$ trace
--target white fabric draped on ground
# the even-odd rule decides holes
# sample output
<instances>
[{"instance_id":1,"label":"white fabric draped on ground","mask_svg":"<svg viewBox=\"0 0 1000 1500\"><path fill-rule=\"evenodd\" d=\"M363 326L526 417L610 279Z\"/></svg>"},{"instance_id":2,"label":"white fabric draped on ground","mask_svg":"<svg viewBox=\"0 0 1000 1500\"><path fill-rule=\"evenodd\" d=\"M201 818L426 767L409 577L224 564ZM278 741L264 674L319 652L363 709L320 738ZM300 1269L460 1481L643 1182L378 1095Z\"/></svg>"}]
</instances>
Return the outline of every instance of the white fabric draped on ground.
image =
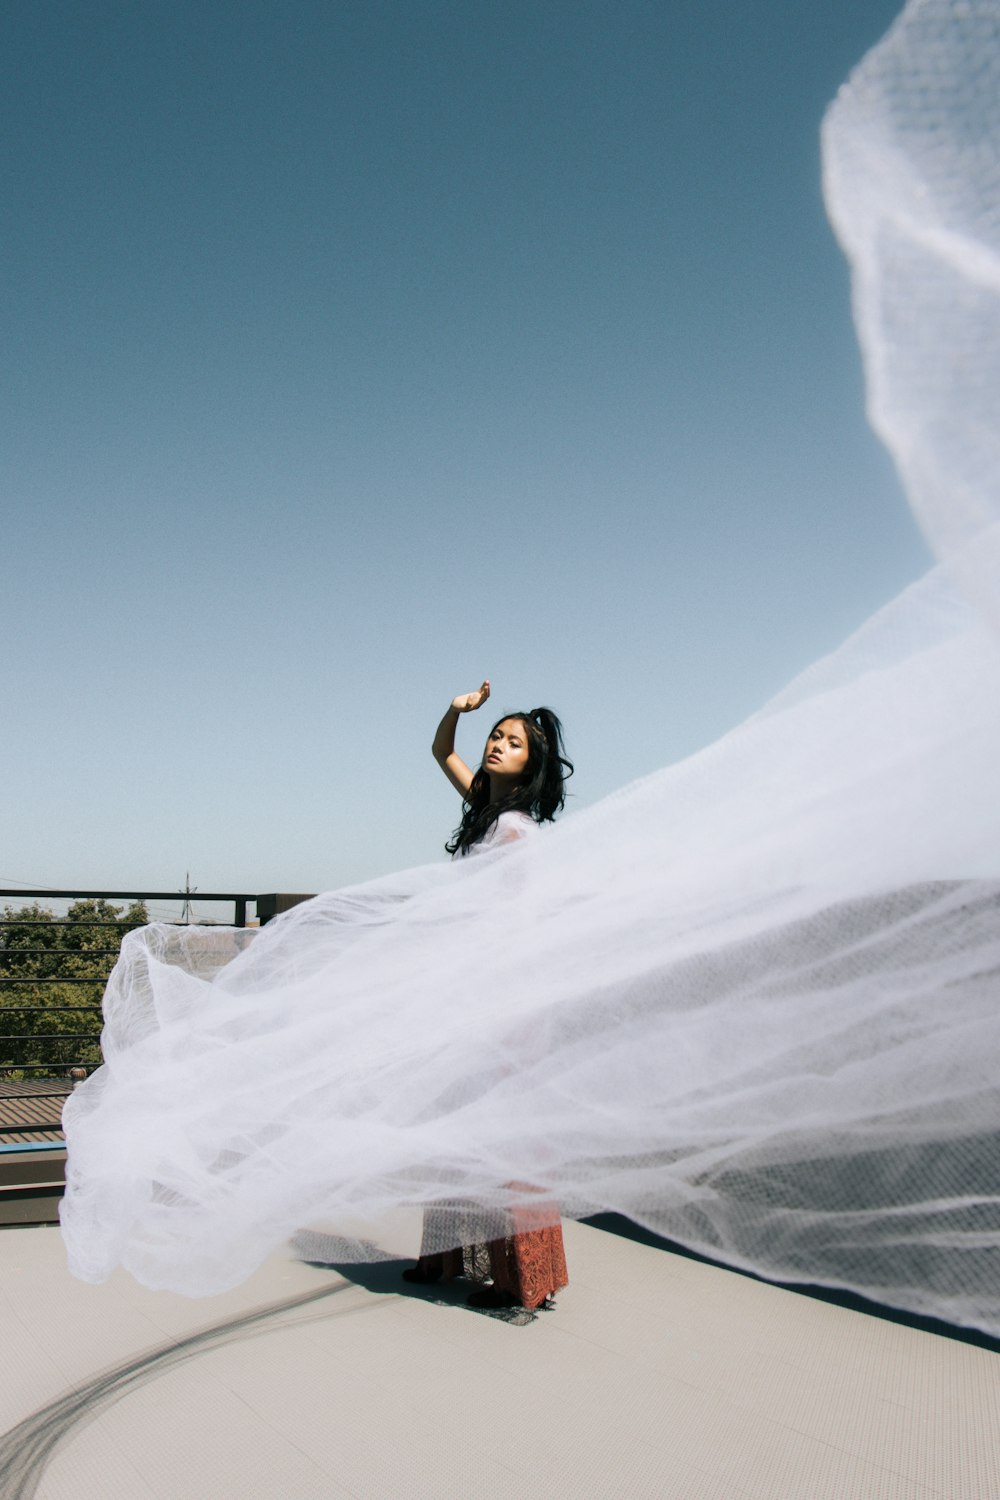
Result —
<instances>
[{"instance_id":1,"label":"white fabric draped on ground","mask_svg":"<svg viewBox=\"0 0 1000 1500\"><path fill-rule=\"evenodd\" d=\"M524 1183L551 1192L568 1215L611 1208L696 1249L773 1277L846 1286L894 1304L1000 1333L1000 1198L995 1167L1000 1106L1000 796L1000 655L984 613L997 604L998 422L990 410L998 383L997 173L1000 28L994 0L916 0L841 93L824 126L830 210L856 269L856 305L878 426L890 443L942 564L750 720L710 748L507 850L414 871L316 898L252 936L155 926L128 936L106 997L105 1065L68 1103L69 1181L62 1220L73 1271L97 1281L120 1262L147 1285L205 1294L237 1283L294 1231L314 1226L343 1233L342 1256L372 1256L350 1227L406 1203L478 1203L486 1212L524 1198Z\"/></svg>"}]
</instances>

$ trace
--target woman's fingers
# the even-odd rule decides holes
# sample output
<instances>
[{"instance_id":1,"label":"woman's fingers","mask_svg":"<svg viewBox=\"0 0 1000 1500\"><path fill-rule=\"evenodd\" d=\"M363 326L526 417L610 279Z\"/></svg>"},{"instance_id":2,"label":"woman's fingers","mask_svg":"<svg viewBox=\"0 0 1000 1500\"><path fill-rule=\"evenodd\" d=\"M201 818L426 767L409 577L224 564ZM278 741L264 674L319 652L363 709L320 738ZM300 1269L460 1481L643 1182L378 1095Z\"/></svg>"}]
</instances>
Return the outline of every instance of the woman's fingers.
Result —
<instances>
[{"instance_id":1,"label":"woman's fingers","mask_svg":"<svg viewBox=\"0 0 1000 1500\"><path fill-rule=\"evenodd\" d=\"M490 684L487 678L479 689L471 693L457 697L453 702L453 707L460 712L474 711L480 707L490 695Z\"/></svg>"}]
</instances>

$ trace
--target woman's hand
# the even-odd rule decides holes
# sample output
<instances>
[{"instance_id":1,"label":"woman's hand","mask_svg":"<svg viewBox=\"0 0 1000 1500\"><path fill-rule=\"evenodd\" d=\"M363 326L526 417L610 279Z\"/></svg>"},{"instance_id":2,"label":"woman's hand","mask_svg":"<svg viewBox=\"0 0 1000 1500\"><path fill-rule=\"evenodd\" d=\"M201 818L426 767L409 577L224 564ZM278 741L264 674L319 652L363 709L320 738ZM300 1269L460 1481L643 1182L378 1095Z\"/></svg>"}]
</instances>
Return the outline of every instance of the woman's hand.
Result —
<instances>
[{"instance_id":1,"label":"woman's hand","mask_svg":"<svg viewBox=\"0 0 1000 1500\"><path fill-rule=\"evenodd\" d=\"M476 711L490 696L490 681L485 679L480 688L474 692L457 696L452 702L441 721L434 738L432 753L453 786L464 798L469 791L473 778L473 772L455 751L455 737L458 718L461 714Z\"/></svg>"},{"instance_id":2,"label":"woman's hand","mask_svg":"<svg viewBox=\"0 0 1000 1500\"><path fill-rule=\"evenodd\" d=\"M464 713L474 711L481 707L490 696L490 684L488 679L482 683L480 688L473 692L456 697L453 701L451 706L457 713Z\"/></svg>"}]
</instances>

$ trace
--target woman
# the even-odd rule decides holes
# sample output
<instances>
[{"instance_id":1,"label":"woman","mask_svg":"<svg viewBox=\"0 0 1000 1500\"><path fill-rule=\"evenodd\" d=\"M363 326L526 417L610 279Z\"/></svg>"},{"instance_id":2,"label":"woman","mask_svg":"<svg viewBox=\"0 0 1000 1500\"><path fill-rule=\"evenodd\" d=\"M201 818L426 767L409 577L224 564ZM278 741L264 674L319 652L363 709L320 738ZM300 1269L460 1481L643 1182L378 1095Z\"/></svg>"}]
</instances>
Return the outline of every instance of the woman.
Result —
<instances>
[{"instance_id":1,"label":"woman","mask_svg":"<svg viewBox=\"0 0 1000 1500\"><path fill-rule=\"evenodd\" d=\"M463 818L446 847L455 859L516 842L529 835L540 822L552 821L565 804L565 782L574 769L563 754L561 722L547 707L504 716L488 734L480 767L475 773L455 751L456 728L460 715L478 710L491 694L488 679L478 690L455 698L438 726L432 748L435 759L464 800ZM484 1241L475 1231L483 1222L474 1209L458 1208L464 1245L442 1252L432 1247L457 1232L455 1209L438 1208L426 1214L422 1251L416 1266L402 1273L407 1280L424 1283L466 1275L478 1280L490 1276L493 1283L469 1294L468 1304L482 1308L520 1306L534 1309L549 1300L568 1280L560 1225L551 1222L554 1209L540 1200L534 1205L516 1205L509 1211L502 1235Z\"/></svg>"}]
</instances>

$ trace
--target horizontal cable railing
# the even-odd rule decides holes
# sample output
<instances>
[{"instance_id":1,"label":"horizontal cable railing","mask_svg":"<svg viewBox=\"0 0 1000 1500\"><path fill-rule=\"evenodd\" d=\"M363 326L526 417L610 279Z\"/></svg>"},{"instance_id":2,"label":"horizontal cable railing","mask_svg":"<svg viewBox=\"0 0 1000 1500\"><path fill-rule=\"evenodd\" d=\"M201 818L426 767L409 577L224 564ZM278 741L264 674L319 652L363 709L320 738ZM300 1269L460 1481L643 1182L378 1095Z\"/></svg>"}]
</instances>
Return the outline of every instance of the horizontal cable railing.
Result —
<instances>
[{"instance_id":1,"label":"horizontal cable railing","mask_svg":"<svg viewBox=\"0 0 1000 1500\"><path fill-rule=\"evenodd\" d=\"M177 910L193 892L163 891L49 889L28 887L0 891L0 988L0 1145L12 1136L49 1137L59 1131L59 1106L67 1093L100 1063L99 1037L102 995L125 933L150 921L148 905L169 902ZM309 896L197 891L197 903L222 907L221 920L176 919L169 925L186 926L216 925L245 928L249 906L255 905L260 923ZM52 903L69 906L58 916L51 908ZM127 909L109 902L129 902Z\"/></svg>"},{"instance_id":2,"label":"horizontal cable railing","mask_svg":"<svg viewBox=\"0 0 1000 1500\"><path fill-rule=\"evenodd\" d=\"M70 900L74 902L126 900L144 903L153 901L179 904L187 893L177 890L168 892L105 890L67 890L34 887L17 889L5 889L0 893L5 898L16 897L50 901ZM257 901L256 894L240 893L203 893L199 891L190 894L197 894L198 903L233 903L235 914L232 926L245 927L248 903ZM116 920L103 920L99 919L85 921L88 927L114 927L120 925ZM43 925L73 925L78 919L51 919Z\"/></svg>"}]
</instances>

